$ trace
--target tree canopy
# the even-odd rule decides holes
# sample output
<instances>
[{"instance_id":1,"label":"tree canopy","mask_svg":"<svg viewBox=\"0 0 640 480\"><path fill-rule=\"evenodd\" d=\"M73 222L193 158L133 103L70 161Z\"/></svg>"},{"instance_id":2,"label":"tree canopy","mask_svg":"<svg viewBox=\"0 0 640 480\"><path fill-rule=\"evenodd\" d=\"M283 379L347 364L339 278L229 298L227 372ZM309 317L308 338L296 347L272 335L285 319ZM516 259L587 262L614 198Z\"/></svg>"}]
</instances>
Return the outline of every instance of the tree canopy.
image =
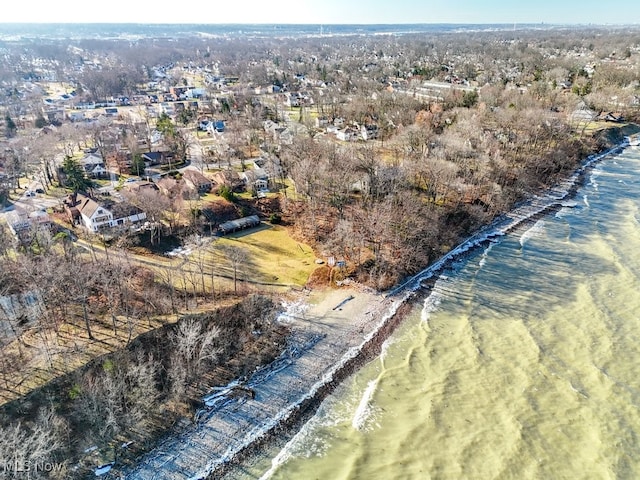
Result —
<instances>
[{"instance_id":1,"label":"tree canopy","mask_svg":"<svg viewBox=\"0 0 640 480\"><path fill-rule=\"evenodd\" d=\"M77 160L67 155L63 163L63 170L65 177L64 183L66 187L76 193L89 190L94 187L94 183L91 179L87 178L83 169Z\"/></svg>"}]
</instances>

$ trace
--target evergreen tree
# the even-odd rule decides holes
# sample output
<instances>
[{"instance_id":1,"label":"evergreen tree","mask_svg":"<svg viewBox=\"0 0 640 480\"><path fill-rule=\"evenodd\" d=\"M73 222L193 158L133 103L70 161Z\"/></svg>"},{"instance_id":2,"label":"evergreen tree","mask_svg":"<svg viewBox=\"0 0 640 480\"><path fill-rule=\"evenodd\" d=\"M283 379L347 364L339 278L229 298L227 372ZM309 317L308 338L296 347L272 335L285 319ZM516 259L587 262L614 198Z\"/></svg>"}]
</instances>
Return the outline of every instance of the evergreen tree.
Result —
<instances>
[{"instance_id":1,"label":"evergreen tree","mask_svg":"<svg viewBox=\"0 0 640 480\"><path fill-rule=\"evenodd\" d=\"M35 121L35 127L38 128L42 128L48 125L49 124L48 122L40 112L37 117Z\"/></svg>"},{"instance_id":2,"label":"evergreen tree","mask_svg":"<svg viewBox=\"0 0 640 480\"><path fill-rule=\"evenodd\" d=\"M140 175L144 174L145 168L145 164L144 160L140 154L134 154L132 160L131 168L131 172L132 174L140 176Z\"/></svg>"},{"instance_id":3,"label":"evergreen tree","mask_svg":"<svg viewBox=\"0 0 640 480\"><path fill-rule=\"evenodd\" d=\"M77 160L67 155L63 163L63 170L66 177L65 182L65 186L70 189L75 193L82 191L86 191L92 188L94 185L93 181L87 178L83 169Z\"/></svg>"},{"instance_id":4,"label":"evergreen tree","mask_svg":"<svg viewBox=\"0 0 640 480\"><path fill-rule=\"evenodd\" d=\"M156 125L156 129L164 135L167 136L173 136L176 134L177 130L175 125L167 114L163 112L158 118Z\"/></svg>"},{"instance_id":5,"label":"evergreen tree","mask_svg":"<svg viewBox=\"0 0 640 480\"><path fill-rule=\"evenodd\" d=\"M5 117L5 134L7 138L12 138L10 137L16 136L15 135L17 131L17 127L15 123L9 114L8 113Z\"/></svg>"}]
</instances>

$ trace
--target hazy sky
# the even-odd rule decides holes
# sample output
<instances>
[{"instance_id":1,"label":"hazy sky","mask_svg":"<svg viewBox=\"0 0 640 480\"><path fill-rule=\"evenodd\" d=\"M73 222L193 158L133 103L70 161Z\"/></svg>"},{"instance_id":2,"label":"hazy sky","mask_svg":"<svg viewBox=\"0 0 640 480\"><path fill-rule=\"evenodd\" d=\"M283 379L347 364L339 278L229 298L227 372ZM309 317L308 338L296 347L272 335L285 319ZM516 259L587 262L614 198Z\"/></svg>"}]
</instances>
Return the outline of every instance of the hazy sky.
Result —
<instances>
[{"instance_id":1,"label":"hazy sky","mask_svg":"<svg viewBox=\"0 0 640 480\"><path fill-rule=\"evenodd\" d=\"M24 3L14 2L2 9L0 22L19 22L190 23L299 23L316 24L349 23L561 23L629 24L640 23L640 0L386 0L211 0L183 2L156 0L109 0L105 1L67 0L33 0Z\"/></svg>"}]
</instances>

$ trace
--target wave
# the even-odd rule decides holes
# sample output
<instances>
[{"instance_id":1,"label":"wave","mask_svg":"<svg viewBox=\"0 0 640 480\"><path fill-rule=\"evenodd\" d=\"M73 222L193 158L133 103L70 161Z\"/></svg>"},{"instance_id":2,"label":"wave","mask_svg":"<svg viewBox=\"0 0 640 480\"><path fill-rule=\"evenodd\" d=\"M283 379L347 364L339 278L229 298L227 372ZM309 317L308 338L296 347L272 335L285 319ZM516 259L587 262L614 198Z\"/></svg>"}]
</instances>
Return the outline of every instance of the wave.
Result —
<instances>
[{"instance_id":1,"label":"wave","mask_svg":"<svg viewBox=\"0 0 640 480\"><path fill-rule=\"evenodd\" d=\"M278 453L271 461L271 466L258 480L268 480L276 472L278 468L289 460L294 452L294 446L298 443L299 439L306 434L306 429L303 427L294 437L290 439L287 443Z\"/></svg>"},{"instance_id":2,"label":"wave","mask_svg":"<svg viewBox=\"0 0 640 480\"><path fill-rule=\"evenodd\" d=\"M364 427L366 422L373 412L370 403L377 388L379 379L377 378L369 382L364 392L360 402L356 410L352 421L352 425L355 430L362 430Z\"/></svg>"},{"instance_id":3,"label":"wave","mask_svg":"<svg viewBox=\"0 0 640 480\"><path fill-rule=\"evenodd\" d=\"M497 242L490 242L486 249L484 250L480 260L479 263L479 267L484 267L486 263L486 261L493 247L496 243Z\"/></svg>"},{"instance_id":4,"label":"wave","mask_svg":"<svg viewBox=\"0 0 640 480\"><path fill-rule=\"evenodd\" d=\"M544 221L540 220L534 224L531 228L527 229L520 237L519 242L522 248L528 242L532 238L536 237L541 236L544 231Z\"/></svg>"},{"instance_id":5,"label":"wave","mask_svg":"<svg viewBox=\"0 0 640 480\"><path fill-rule=\"evenodd\" d=\"M379 356L382 365L384 365L384 362L387 356L389 348L394 342L393 338L391 337L385 340L382 344L381 349Z\"/></svg>"},{"instance_id":6,"label":"wave","mask_svg":"<svg viewBox=\"0 0 640 480\"><path fill-rule=\"evenodd\" d=\"M437 310L440 304L443 296L439 294L434 291L425 299L423 308L421 314L421 321L428 325L429 317L430 319L431 314Z\"/></svg>"}]
</instances>

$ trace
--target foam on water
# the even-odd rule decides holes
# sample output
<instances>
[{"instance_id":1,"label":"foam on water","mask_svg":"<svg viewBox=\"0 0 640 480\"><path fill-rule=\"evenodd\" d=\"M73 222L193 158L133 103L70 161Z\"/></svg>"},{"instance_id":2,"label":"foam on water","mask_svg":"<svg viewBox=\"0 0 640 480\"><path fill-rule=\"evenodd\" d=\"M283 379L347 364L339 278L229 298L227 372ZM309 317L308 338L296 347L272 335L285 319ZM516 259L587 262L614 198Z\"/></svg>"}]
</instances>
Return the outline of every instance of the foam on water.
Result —
<instances>
[{"instance_id":1,"label":"foam on water","mask_svg":"<svg viewBox=\"0 0 640 480\"><path fill-rule=\"evenodd\" d=\"M437 310L441 300L441 295L434 291L424 300L424 305L421 312L421 321L426 324L428 324L429 319L432 313Z\"/></svg>"},{"instance_id":2,"label":"foam on water","mask_svg":"<svg viewBox=\"0 0 640 480\"><path fill-rule=\"evenodd\" d=\"M527 242L532 238L537 237L543 234L544 230L544 226L545 224L543 220L539 220L539 221L535 223L532 227L528 229L521 235L519 240L521 247L524 247Z\"/></svg>"},{"instance_id":3,"label":"foam on water","mask_svg":"<svg viewBox=\"0 0 640 480\"><path fill-rule=\"evenodd\" d=\"M352 422L352 427L356 430L363 430L366 422L372 414L373 410L370 404L371 401L378 385L378 379L376 378L369 382L366 389L363 394L360 402L354 414Z\"/></svg>"}]
</instances>

